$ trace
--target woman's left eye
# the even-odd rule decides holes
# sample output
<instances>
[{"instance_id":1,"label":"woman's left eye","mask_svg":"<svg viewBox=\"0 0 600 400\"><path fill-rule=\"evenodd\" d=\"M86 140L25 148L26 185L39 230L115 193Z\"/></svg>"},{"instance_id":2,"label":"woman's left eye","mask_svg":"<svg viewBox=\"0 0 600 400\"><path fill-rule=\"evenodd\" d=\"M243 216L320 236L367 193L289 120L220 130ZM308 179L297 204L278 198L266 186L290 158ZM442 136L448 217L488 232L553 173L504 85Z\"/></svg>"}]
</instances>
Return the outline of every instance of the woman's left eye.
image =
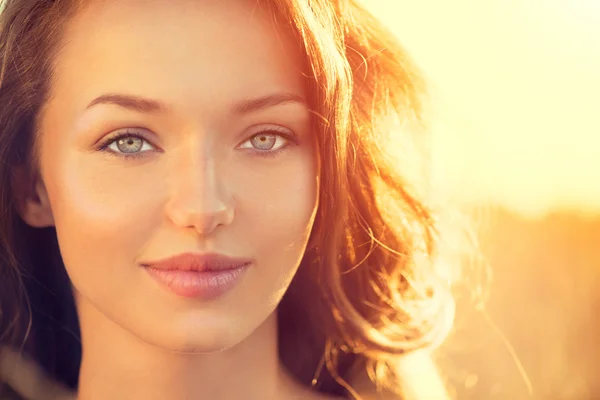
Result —
<instances>
[{"instance_id":1,"label":"woman's left eye","mask_svg":"<svg viewBox=\"0 0 600 400\"><path fill-rule=\"evenodd\" d=\"M277 151L285 147L290 143L290 139L281 134L274 131L266 131L254 135L240 146L240 148L245 149L250 149L258 151L256 152L272 153Z\"/></svg>"}]
</instances>

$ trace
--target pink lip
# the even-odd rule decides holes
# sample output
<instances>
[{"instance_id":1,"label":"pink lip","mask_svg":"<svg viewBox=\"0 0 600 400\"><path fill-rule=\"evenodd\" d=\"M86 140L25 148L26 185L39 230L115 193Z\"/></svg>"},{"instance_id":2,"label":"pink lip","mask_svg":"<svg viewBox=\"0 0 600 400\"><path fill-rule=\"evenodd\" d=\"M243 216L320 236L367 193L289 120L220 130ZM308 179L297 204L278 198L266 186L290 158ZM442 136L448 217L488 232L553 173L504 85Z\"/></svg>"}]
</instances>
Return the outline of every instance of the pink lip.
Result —
<instances>
[{"instance_id":1,"label":"pink lip","mask_svg":"<svg viewBox=\"0 0 600 400\"><path fill-rule=\"evenodd\" d=\"M154 280L175 294L184 297L202 298L206 300L216 298L234 287L243 273L253 261L245 258L233 258L218 254L202 254L186 253L174 257L152 262L146 262L142 264Z\"/></svg>"}]
</instances>

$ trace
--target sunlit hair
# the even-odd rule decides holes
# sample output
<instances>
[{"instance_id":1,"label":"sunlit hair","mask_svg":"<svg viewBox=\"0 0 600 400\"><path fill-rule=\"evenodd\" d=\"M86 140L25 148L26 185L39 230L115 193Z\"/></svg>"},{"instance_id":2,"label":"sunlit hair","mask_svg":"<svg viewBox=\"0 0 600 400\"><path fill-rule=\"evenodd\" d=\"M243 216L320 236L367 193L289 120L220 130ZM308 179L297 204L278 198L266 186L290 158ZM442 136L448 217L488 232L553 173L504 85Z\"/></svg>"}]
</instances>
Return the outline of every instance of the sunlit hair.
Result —
<instances>
[{"instance_id":1,"label":"sunlit hair","mask_svg":"<svg viewBox=\"0 0 600 400\"><path fill-rule=\"evenodd\" d=\"M423 193L416 188L404 163L393 154L409 153L408 144L425 134L421 99L425 91L424 84L407 54L376 19L353 0L258 0L256 6L266 5L272 12L274 23L291 32L306 54L307 78L321 165L319 209L308 247L300 268L278 309L280 354L287 368L302 382L324 393L355 395L351 377L363 370L377 386L401 395L405 383L397 361L418 350L433 348L445 338L452 324L454 304L449 294L449 275L440 268L436 222ZM54 229L29 229L16 214L11 181L15 165L29 165L32 175L36 170L36 124L52 84L52 65L60 47L62 25L77 10L72 0L5 0L0 22L0 178L1 245L0 296L0 342L15 346L24 345L54 377L72 386L76 384L80 353L66 350L79 345L71 290L58 251Z\"/></svg>"}]
</instances>

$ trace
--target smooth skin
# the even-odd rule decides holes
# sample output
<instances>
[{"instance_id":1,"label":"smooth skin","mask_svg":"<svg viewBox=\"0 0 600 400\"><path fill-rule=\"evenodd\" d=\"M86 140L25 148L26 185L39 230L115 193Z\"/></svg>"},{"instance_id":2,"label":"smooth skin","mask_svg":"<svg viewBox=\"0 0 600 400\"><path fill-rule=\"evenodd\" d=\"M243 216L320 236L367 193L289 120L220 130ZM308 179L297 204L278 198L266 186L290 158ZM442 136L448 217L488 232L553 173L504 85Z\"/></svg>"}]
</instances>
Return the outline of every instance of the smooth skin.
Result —
<instances>
[{"instance_id":1,"label":"smooth skin","mask_svg":"<svg viewBox=\"0 0 600 400\"><path fill-rule=\"evenodd\" d=\"M20 206L22 218L33 227L55 226L65 267L73 285L81 327L83 354L77 400L134 399L157 400L222 399L250 399L265 400L324 398L294 383L278 360L275 310L304 256L318 205L319 165L311 129L301 53L285 33L255 1L229 0L200 1L194 0L90 1L67 25L64 44L56 60L51 97L40 115L40 177ZM213 301L178 297L153 281L141 264L186 252L218 252L231 256L251 257L254 261L236 287Z\"/></svg>"}]
</instances>

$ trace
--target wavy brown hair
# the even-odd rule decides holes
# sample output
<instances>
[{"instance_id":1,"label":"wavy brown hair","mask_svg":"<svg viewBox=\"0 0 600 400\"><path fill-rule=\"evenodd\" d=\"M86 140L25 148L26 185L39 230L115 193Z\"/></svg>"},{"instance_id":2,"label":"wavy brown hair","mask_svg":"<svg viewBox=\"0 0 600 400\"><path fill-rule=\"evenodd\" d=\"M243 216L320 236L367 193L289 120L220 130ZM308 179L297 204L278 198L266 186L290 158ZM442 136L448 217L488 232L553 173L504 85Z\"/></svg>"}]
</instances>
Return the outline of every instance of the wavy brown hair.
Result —
<instances>
[{"instance_id":1,"label":"wavy brown hair","mask_svg":"<svg viewBox=\"0 0 600 400\"><path fill-rule=\"evenodd\" d=\"M396 362L413 351L437 346L447 333L453 316L453 301L448 295L449 286L438 269L436 219L404 170L390 154L389 146L402 146L425 132L422 114L424 83L408 56L388 31L354 0L256 0L270 8L275 23L291 31L305 53L309 68L308 79L321 163L320 202L310 244L298 272L278 309L281 359L297 379L323 393L357 396L351 385L352 376L366 371L373 382L400 396L405 382ZM81 350L78 338L78 325L69 281L60 258L54 229L34 229L25 225L16 212L12 183L15 166L27 166L33 175L36 170L36 146L37 118L52 87L52 67L62 42L62 26L84 1L70 0L7 0L0 17L0 160L0 213L0 343L23 348L41 363L51 376L72 387L76 387Z\"/></svg>"}]
</instances>

